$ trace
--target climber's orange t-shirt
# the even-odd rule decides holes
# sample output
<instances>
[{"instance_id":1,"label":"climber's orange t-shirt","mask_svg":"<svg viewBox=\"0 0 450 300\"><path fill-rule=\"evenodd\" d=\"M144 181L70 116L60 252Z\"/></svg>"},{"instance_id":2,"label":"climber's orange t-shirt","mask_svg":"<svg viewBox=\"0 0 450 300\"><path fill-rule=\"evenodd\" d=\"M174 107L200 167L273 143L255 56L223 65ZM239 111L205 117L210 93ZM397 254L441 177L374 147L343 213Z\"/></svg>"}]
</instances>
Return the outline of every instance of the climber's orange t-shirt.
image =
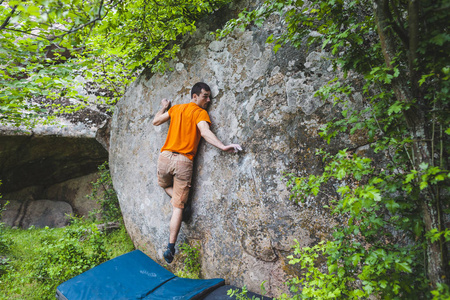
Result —
<instances>
[{"instance_id":1,"label":"climber's orange t-shirt","mask_svg":"<svg viewBox=\"0 0 450 300\"><path fill-rule=\"evenodd\" d=\"M196 154L199 142L201 138L201 134L197 126L200 121L205 121L211 124L211 122L207 111L192 102L185 104L180 104L172 106L168 111L170 118L170 124L169 129L165 143L160 152L167 151L176 152L184 155L192 161Z\"/></svg>"}]
</instances>

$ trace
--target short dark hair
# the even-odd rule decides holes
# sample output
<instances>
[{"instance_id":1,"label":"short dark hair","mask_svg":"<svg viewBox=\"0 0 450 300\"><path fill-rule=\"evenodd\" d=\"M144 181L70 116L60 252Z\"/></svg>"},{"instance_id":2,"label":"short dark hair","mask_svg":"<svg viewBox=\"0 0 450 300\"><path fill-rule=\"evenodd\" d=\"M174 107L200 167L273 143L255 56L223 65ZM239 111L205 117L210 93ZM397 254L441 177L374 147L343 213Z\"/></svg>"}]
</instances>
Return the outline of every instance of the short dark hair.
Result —
<instances>
[{"instance_id":1,"label":"short dark hair","mask_svg":"<svg viewBox=\"0 0 450 300\"><path fill-rule=\"evenodd\" d=\"M194 94L197 94L195 95L200 96L202 88L203 89L206 91L211 91L210 87L205 83L201 82L198 82L192 87L191 92L191 99L192 99Z\"/></svg>"}]
</instances>

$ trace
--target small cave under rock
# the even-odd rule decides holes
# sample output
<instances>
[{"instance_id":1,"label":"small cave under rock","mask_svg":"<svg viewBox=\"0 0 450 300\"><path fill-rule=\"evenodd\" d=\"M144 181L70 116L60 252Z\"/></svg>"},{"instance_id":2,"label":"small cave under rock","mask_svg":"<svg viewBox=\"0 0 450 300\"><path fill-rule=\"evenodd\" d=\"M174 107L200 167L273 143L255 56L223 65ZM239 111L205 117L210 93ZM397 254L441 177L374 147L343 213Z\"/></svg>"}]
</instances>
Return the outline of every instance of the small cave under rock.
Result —
<instances>
[{"instance_id":1,"label":"small cave under rock","mask_svg":"<svg viewBox=\"0 0 450 300\"><path fill-rule=\"evenodd\" d=\"M86 197L92 190L91 182L96 181L98 166L108 160L108 153L102 145L93 137L84 136L80 137L70 137L54 135L27 135L15 134L0 136L0 193L2 197L2 204L9 202L1 220L8 225L26 228L32 225L38 227L59 227L67 225L67 219L66 214L73 214L83 216L87 216L90 210L97 205Z\"/></svg>"}]
</instances>

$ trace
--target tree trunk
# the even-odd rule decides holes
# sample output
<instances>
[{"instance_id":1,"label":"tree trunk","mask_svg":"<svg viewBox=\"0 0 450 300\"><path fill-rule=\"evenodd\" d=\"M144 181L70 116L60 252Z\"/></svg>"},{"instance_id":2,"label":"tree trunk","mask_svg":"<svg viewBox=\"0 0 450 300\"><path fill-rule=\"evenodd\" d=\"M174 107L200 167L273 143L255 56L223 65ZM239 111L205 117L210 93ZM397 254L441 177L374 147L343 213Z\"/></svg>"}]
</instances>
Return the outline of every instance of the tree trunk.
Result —
<instances>
[{"instance_id":1,"label":"tree trunk","mask_svg":"<svg viewBox=\"0 0 450 300\"><path fill-rule=\"evenodd\" d=\"M409 20L415 24L409 24L410 36L409 49L407 49L409 56L409 68L408 72L400 72L400 75L392 81L392 87L397 100L406 103L413 103L412 99L417 99L417 95L416 82L409 83L405 73L409 73L410 79L416 80L417 76L416 71L414 67L417 56L416 50L418 45L417 36L419 23L417 2L414 0L410 0L409 13L413 14ZM416 170L420 170L419 166L423 163L425 163L432 167L432 155L431 148L429 143L430 139L427 135L427 124L424 112L414 105L409 109L404 111L404 116L410 133L413 140L412 144L413 166ZM397 39L394 32L389 28L392 24L393 20L389 18L389 0L374 0L376 22L382 50L386 65L389 69L393 67L392 62L397 52ZM427 239L427 264L426 268L427 274L433 288L437 288L437 283L448 283L447 269L448 263L446 255L446 245L442 239L433 243ZM425 229L427 232L434 228L441 230L441 212L440 205L435 196L431 187L421 190L419 197Z\"/></svg>"}]
</instances>

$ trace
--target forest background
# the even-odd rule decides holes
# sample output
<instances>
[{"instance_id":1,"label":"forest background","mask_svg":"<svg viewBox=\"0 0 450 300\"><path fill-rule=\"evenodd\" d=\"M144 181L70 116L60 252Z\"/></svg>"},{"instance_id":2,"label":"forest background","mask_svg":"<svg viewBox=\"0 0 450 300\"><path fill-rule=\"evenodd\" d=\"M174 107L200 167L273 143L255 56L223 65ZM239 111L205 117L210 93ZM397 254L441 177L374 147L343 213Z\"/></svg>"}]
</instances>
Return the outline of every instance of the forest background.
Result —
<instances>
[{"instance_id":1,"label":"forest background","mask_svg":"<svg viewBox=\"0 0 450 300\"><path fill-rule=\"evenodd\" d=\"M380 167L369 157L359 157L346 148L334 153L317 152L324 160L323 173L306 177L288 174L288 181L293 201L301 201L324 192L322 188L327 183L337 187L335 195L330 196L330 213L346 220L328 239L310 248L302 249L295 245L291 263L301 265L304 274L288 282L294 295L284 297L295 299L366 298L373 295L383 298L423 298L446 299L450 296L448 246L450 231L447 227L450 174L448 164L450 126L449 101L450 46L449 21L450 4L443 0L373 0L335 0L313 1L276 0L263 2L257 9L243 12L215 35L220 38L239 28L243 30L260 25L273 14L280 14L285 24L284 30L277 35L271 35L266 42L274 44L274 52L281 47L299 47L303 45L319 45L330 54L335 68L360 74L363 82L365 108L358 112L348 104L340 119L335 119L322 129L321 136L328 141L339 138L340 133L364 132L375 152L386 154L387 162ZM180 50L181 37L196 30L196 21L219 9L231 1L140 1L115 1L43 0L39 1L2 1L0 8L0 120L11 125L33 126L38 121L51 122L55 115L79 110L92 103L77 93L78 82L74 79L80 75L97 88L109 92L98 97L96 105L105 105L111 109L140 71L163 72ZM316 95L346 105L347 96L356 88L348 81L335 79L318 90ZM326 269L320 266L325 257Z\"/></svg>"}]
</instances>

